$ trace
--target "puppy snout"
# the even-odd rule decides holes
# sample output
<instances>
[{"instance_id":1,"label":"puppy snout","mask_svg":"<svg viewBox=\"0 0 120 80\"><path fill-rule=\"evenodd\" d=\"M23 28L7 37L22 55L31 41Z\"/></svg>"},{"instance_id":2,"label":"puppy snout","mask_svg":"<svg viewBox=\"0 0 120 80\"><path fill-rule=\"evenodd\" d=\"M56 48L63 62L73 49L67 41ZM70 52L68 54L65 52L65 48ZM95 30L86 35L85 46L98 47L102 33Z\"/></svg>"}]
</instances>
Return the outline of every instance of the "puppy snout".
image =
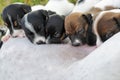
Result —
<instances>
[{"instance_id":1,"label":"puppy snout","mask_svg":"<svg viewBox=\"0 0 120 80\"><path fill-rule=\"evenodd\" d=\"M41 41L36 42L36 44L40 45L41 44L45 44L45 42L44 42L40 40Z\"/></svg>"},{"instance_id":2,"label":"puppy snout","mask_svg":"<svg viewBox=\"0 0 120 80\"><path fill-rule=\"evenodd\" d=\"M72 42L72 46L80 46L81 44L82 43L78 40L74 40L76 41Z\"/></svg>"},{"instance_id":3,"label":"puppy snout","mask_svg":"<svg viewBox=\"0 0 120 80\"><path fill-rule=\"evenodd\" d=\"M75 42L71 44L73 45L71 46L80 46L80 43Z\"/></svg>"}]
</instances>

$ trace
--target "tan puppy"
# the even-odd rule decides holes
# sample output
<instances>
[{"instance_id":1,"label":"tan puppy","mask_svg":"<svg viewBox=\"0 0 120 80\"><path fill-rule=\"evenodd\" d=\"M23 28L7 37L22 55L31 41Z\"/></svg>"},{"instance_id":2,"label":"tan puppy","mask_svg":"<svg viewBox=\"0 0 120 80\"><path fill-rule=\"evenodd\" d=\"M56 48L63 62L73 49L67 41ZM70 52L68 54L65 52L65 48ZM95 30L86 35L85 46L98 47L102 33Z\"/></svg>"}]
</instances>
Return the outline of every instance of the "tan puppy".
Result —
<instances>
[{"instance_id":1,"label":"tan puppy","mask_svg":"<svg viewBox=\"0 0 120 80\"><path fill-rule=\"evenodd\" d=\"M95 41L95 36L92 32L92 16L89 14L85 14L77 12L75 13L73 13L69 15L65 18L65 29L66 33L69 37L73 46L78 46L82 44L85 44L86 43L90 45L94 45L94 44L96 40Z\"/></svg>"},{"instance_id":2,"label":"tan puppy","mask_svg":"<svg viewBox=\"0 0 120 80\"><path fill-rule=\"evenodd\" d=\"M100 44L108 39L116 33L120 31L120 9L113 9L115 10L104 11L100 12L100 13L96 18L93 25L94 32L97 37L97 42L96 43L99 47Z\"/></svg>"}]
</instances>

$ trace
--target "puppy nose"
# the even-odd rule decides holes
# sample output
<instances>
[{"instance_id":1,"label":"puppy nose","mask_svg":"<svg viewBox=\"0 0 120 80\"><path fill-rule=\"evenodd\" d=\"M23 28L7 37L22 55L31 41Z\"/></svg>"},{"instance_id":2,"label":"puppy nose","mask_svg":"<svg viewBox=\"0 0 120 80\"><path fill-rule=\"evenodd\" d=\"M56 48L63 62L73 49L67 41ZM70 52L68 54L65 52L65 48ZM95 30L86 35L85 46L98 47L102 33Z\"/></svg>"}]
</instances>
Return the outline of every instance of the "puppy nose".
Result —
<instances>
[{"instance_id":1,"label":"puppy nose","mask_svg":"<svg viewBox=\"0 0 120 80\"><path fill-rule=\"evenodd\" d=\"M40 40L41 41L36 42L36 44L40 45L41 44L45 44L45 42L44 42Z\"/></svg>"},{"instance_id":2,"label":"puppy nose","mask_svg":"<svg viewBox=\"0 0 120 80\"><path fill-rule=\"evenodd\" d=\"M73 41L75 42L72 42L72 46L80 46L81 45L81 41L76 39L76 40Z\"/></svg>"}]
</instances>

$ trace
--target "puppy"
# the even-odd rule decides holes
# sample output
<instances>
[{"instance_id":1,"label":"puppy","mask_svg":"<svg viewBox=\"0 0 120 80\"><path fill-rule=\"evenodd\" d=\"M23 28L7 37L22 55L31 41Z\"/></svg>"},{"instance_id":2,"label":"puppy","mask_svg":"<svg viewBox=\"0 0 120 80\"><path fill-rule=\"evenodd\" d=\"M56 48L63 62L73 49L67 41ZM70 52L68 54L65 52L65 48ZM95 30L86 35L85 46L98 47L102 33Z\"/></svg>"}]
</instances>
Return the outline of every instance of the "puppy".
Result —
<instances>
[{"instance_id":1,"label":"puppy","mask_svg":"<svg viewBox=\"0 0 120 80\"><path fill-rule=\"evenodd\" d=\"M87 43L89 45L95 45L96 40L95 36L92 31L92 16L90 14L86 14L75 12L77 13L73 13L69 15L65 18L65 29L66 33L69 37L73 46L77 46Z\"/></svg>"},{"instance_id":2,"label":"puppy","mask_svg":"<svg viewBox=\"0 0 120 80\"><path fill-rule=\"evenodd\" d=\"M90 13L95 17L100 13L98 12L109 10L115 9L119 9L120 7L120 0L101 0L101 1L94 5L88 12Z\"/></svg>"},{"instance_id":3,"label":"puppy","mask_svg":"<svg viewBox=\"0 0 120 80\"><path fill-rule=\"evenodd\" d=\"M72 13L75 12L83 12L83 13L87 12L96 4L102 0L77 0L76 4L72 12Z\"/></svg>"},{"instance_id":4,"label":"puppy","mask_svg":"<svg viewBox=\"0 0 120 80\"><path fill-rule=\"evenodd\" d=\"M22 28L21 27L18 23L17 17L19 16L21 18L27 13L31 11L31 7L29 5L16 3L15 4L11 4L7 6L3 9L2 16L2 18L4 22L8 29L8 31L7 35L9 35L9 34L13 36L14 37L16 37L20 35L18 34L20 29L20 32Z\"/></svg>"},{"instance_id":5,"label":"puppy","mask_svg":"<svg viewBox=\"0 0 120 80\"><path fill-rule=\"evenodd\" d=\"M45 6L45 10L50 10L55 12L60 15L64 15L65 16L71 13L74 7L74 4L71 3L67 0L49 0L47 4Z\"/></svg>"},{"instance_id":6,"label":"puppy","mask_svg":"<svg viewBox=\"0 0 120 80\"><path fill-rule=\"evenodd\" d=\"M54 15L50 15L46 25L46 30L47 38L46 43L62 43L66 36L65 35L64 22L65 17L63 16L58 15L56 14L52 14Z\"/></svg>"},{"instance_id":7,"label":"puppy","mask_svg":"<svg viewBox=\"0 0 120 80\"><path fill-rule=\"evenodd\" d=\"M45 28L49 15L54 13L53 11L53 13L50 11L47 12L46 10L39 10L31 12L30 12L25 15L21 20L21 22L19 18L19 20L22 27L25 32L25 33L27 37L32 43L37 44L45 44L46 40L46 35Z\"/></svg>"},{"instance_id":8,"label":"puppy","mask_svg":"<svg viewBox=\"0 0 120 80\"><path fill-rule=\"evenodd\" d=\"M120 9L114 9L112 10L104 11L100 12L100 13L96 18L93 24L93 26L94 32L97 38L96 45L97 43L97 47L98 46L111 37L115 34L120 31Z\"/></svg>"}]
</instances>

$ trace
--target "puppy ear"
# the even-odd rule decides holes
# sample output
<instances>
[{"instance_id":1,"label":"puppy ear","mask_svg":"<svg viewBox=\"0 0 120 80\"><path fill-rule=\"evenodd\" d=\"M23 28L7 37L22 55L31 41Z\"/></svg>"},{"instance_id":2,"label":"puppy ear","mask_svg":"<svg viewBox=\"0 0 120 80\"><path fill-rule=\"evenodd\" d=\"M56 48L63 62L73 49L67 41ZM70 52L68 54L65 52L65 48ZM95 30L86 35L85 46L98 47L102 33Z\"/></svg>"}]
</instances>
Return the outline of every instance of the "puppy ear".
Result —
<instances>
[{"instance_id":1,"label":"puppy ear","mask_svg":"<svg viewBox=\"0 0 120 80\"><path fill-rule=\"evenodd\" d=\"M86 43L91 46L96 44L96 37L92 30L92 24L93 22L91 14L85 14L87 15L84 14L82 15L88 24L88 26L86 34Z\"/></svg>"},{"instance_id":2,"label":"puppy ear","mask_svg":"<svg viewBox=\"0 0 120 80\"><path fill-rule=\"evenodd\" d=\"M23 3L22 8L25 14L29 12L31 12L32 8L31 10L31 6L24 4Z\"/></svg>"},{"instance_id":3,"label":"puppy ear","mask_svg":"<svg viewBox=\"0 0 120 80\"><path fill-rule=\"evenodd\" d=\"M89 26L90 25L93 23L92 15L90 14L84 14L82 15L84 19L85 19Z\"/></svg>"},{"instance_id":4,"label":"puppy ear","mask_svg":"<svg viewBox=\"0 0 120 80\"><path fill-rule=\"evenodd\" d=\"M113 19L115 22L118 28L120 29L120 20L114 17L113 18Z\"/></svg>"},{"instance_id":5,"label":"puppy ear","mask_svg":"<svg viewBox=\"0 0 120 80\"><path fill-rule=\"evenodd\" d=\"M41 10L42 14L47 17L49 16L47 11L45 10Z\"/></svg>"}]
</instances>

